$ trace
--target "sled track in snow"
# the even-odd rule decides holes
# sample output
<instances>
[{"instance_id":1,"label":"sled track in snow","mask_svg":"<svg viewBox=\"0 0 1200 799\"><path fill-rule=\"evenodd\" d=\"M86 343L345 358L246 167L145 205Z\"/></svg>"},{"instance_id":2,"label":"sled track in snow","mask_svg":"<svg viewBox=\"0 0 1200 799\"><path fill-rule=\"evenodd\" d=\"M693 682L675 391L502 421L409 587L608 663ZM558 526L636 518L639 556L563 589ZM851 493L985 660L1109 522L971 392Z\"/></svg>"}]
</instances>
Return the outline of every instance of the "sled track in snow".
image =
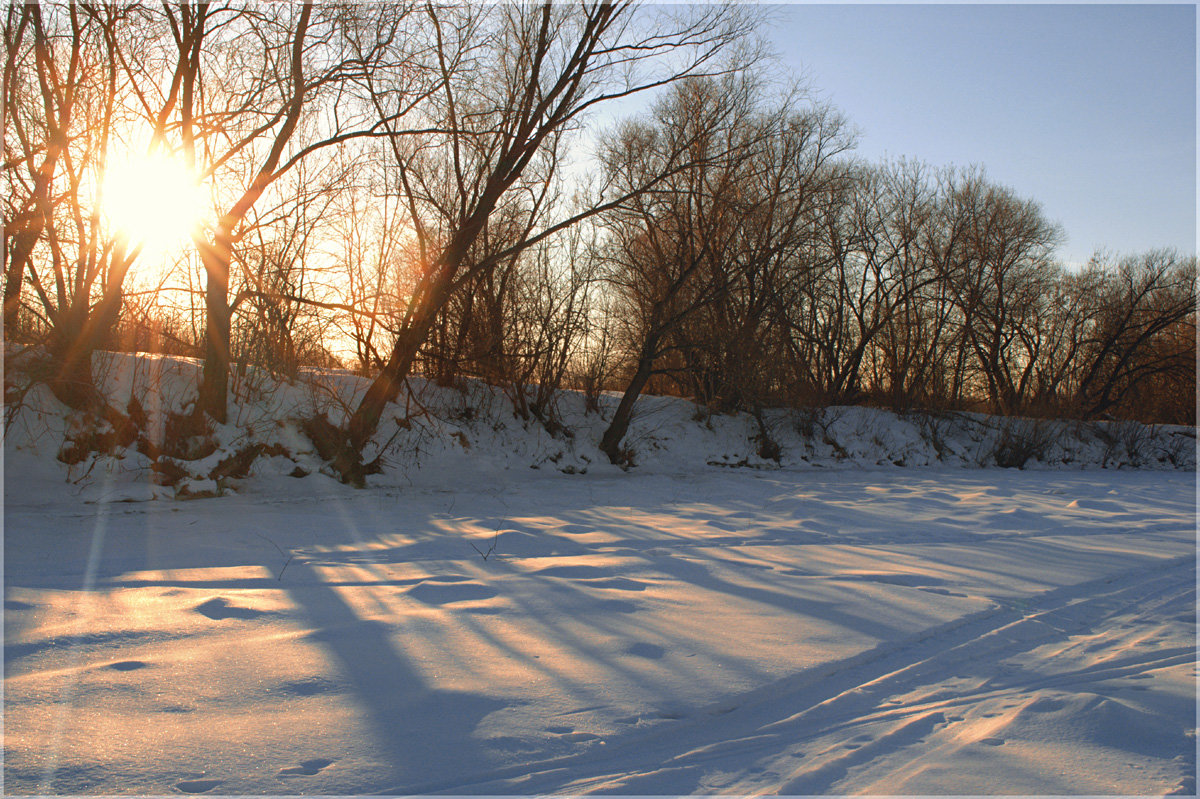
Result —
<instances>
[{"instance_id":1,"label":"sled track in snow","mask_svg":"<svg viewBox=\"0 0 1200 799\"><path fill-rule=\"evenodd\" d=\"M1189 555L1039 594L1027 600L997 603L995 607L884 645L848 659L806 671L695 710L689 717L612 739L602 753L596 751L475 775L465 782L404 786L403 792L490 793L586 793L653 794L665 792L734 793L828 794L854 769L857 774L903 760L902 750L947 732L972 707L986 701L1063 686L1078 687L1196 661L1192 647L1141 651L1088 667L1036 674L984 667L1058 641L1104 629L1107 622L1134 609L1185 616L1195 608L1196 556ZM734 759L755 765L742 771L742 781L732 785L722 781L722 763ZM979 678L964 686L961 676Z\"/></svg>"}]
</instances>

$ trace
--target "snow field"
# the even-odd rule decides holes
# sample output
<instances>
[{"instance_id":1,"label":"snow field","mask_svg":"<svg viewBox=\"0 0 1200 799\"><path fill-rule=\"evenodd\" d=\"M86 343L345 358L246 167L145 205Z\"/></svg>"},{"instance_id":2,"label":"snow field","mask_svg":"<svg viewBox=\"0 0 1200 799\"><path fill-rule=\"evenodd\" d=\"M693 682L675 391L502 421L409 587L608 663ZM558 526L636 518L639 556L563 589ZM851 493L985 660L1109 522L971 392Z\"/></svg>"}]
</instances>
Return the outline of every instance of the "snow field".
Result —
<instances>
[{"instance_id":1,"label":"snow field","mask_svg":"<svg viewBox=\"0 0 1200 799\"><path fill-rule=\"evenodd\" d=\"M352 490L321 476L248 480L236 494L190 502L96 502L102 490L49 502L11 461L5 467L5 790L9 793L269 794L458 793L950 793L1062 794L1195 792L1195 510L1192 474L1144 471L699 469L684 473L592 472L582 476L481 466L439 486Z\"/></svg>"},{"instance_id":2,"label":"snow field","mask_svg":"<svg viewBox=\"0 0 1200 799\"><path fill-rule=\"evenodd\" d=\"M95 370L114 407L145 411L144 441L81 457L78 443L97 433L34 385L7 407L5 434L4 790L11 794L717 793L722 794L1195 794L1196 526L1194 429L896 413L859 407L767 413L768 428L784 452L779 463L758 456L758 427L748 416L709 416L682 399L644 397L628 438L637 466L628 472L608 464L595 446L605 421L570 392L555 407L565 433L514 416L502 392L471 382L451 389L419 382L393 406L368 454L384 467L359 491L332 480L299 425L318 411L337 422L366 384L342 372L307 373L290 385L251 371L237 376L229 423L177 444L179 480L167 481L150 453L174 436L170 414L187 411L199 365L186 359L98 354ZM223 474L221 465L253 448L258 454L244 475Z\"/></svg>"}]
</instances>

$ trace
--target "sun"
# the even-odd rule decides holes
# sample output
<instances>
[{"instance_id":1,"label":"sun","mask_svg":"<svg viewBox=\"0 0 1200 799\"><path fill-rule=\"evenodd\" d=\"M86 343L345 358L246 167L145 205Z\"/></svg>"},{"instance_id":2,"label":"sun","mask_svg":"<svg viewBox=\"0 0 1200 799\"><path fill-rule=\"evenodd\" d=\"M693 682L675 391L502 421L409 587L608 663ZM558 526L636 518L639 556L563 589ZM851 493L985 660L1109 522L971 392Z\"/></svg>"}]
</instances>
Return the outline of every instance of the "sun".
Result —
<instances>
[{"instance_id":1,"label":"sun","mask_svg":"<svg viewBox=\"0 0 1200 799\"><path fill-rule=\"evenodd\" d=\"M195 229L204 220L205 208L202 185L181 160L166 153L156 153L113 163L106 171L103 183L103 212L110 226L129 240L131 246L141 246L143 258L164 258L189 246Z\"/></svg>"}]
</instances>

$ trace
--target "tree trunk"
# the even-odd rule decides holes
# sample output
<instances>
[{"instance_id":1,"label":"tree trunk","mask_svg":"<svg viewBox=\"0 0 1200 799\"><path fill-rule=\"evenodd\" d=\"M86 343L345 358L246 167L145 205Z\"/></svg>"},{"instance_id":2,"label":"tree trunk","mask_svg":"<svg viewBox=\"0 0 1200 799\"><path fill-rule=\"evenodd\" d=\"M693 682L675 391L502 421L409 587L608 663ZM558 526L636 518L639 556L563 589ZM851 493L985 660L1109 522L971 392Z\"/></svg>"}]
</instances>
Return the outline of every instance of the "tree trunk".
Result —
<instances>
[{"instance_id":1,"label":"tree trunk","mask_svg":"<svg viewBox=\"0 0 1200 799\"><path fill-rule=\"evenodd\" d=\"M418 350L425 338L431 325L427 323L421 327L404 329L398 336L388 361L366 392L356 411L351 417L346 428L347 440L351 448L360 453L377 429L384 407L398 396L401 385L410 372Z\"/></svg>"},{"instance_id":2,"label":"tree trunk","mask_svg":"<svg viewBox=\"0 0 1200 799\"><path fill-rule=\"evenodd\" d=\"M425 343L440 313L449 301L455 277L507 184L493 177L472 214L451 240L414 294L414 310L395 339L389 359L365 394L345 427L345 441L332 465L344 482L361 485L366 472L362 464L362 450L376 431L386 405L398 396L401 385L410 372L420 347ZM503 165L496 173L502 175L508 167Z\"/></svg>"},{"instance_id":3,"label":"tree trunk","mask_svg":"<svg viewBox=\"0 0 1200 799\"><path fill-rule=\"evenodd\" d=\"M620 444L626 433L631 420L634 404L651 377L654 358L652 347L646 346L639 360L637 369L624 393L612 420L603 435L599 446L613 464L620 465L627 463L628 459L622 455Z\"/></svg>"},{"instance_id":4,"label":"tree trunk","mask_svg":"<svg viewBox=\"0 0 1200 799\"><path fill-rule=\"evenodd\" d=\"M57 320L52 346L58 367L49 387L58 399L74 409L99 413L105 409L107 402L96 388L92 374L92 358L94 351L108 345L119 318L124 280L133 259L128 257L121 247L113 255L108 282L100 302L93 308L89 307L86 296L78 297Z\"/></svg>"},{"instance_id":5,"label":"tree trunk","mask_svg":"<svg viewBox=\"0 0 1200 799\"><path fill-rule=\"evenodd\" d=\"M388 360L368 389L346 425L344 440L340 446L332 464L344 482L361 486L366 473L362 460L362 453L367 443L375 433L386 405L397 397L404 381L410 373L418 351L427 338L437 318L437 312L444 304L450 288L449 280L441 280L431 291L430 299L398 334Z\"/></svg>"},{"instance_id":6,"label":"tree trunk","mask_svg":"<svg viewBox=\"0 0 1200 799\"><path fill-rule=\"evenodd\" d=\"M9 262L6 269L6 279L3 298L3 322L6 338L10 338L17 328L21 293L25 267L31 252L40 235L40 230L27 230L15 236L9 254Z\"/></svg>"},{"instance_id":7,"label":"tree trunk","mask_svg":"<svg viewBox=\"0 0 1200 799\"><path fill-rule=\"evenodd\" d=\"M213 243L201 242L199 248L206 273L206 328L205 357L198 398L197 409L208 414L214 421L223 424L227 421L227 403L231 354L230 350L231 314L228 297L232 239L231 230L225 225L218 227Z\"/></svg>"},{"instance_id":8,"label":"tree trunk","mask_svg":"<svg viewBox=\"0 0 1200 799\"><path fill-rule=\"evenodd\" d=\"M94 348L85 330L87 310L86 304L70 306L57 317L51 342L51 350L54 356L55 370L48 385L55 397L69 407L78 411L97 412L103 403L93 381L91 364Z\"/></svg>"}]
</instances>

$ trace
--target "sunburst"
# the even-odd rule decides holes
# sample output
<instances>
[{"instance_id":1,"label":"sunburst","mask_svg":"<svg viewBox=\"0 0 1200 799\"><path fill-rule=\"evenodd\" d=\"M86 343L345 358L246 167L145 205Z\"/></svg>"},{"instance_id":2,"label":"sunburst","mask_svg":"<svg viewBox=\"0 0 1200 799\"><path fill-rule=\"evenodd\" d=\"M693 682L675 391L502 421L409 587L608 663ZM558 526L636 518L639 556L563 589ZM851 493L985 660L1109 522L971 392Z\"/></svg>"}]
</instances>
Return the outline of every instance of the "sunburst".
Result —
<instances>
[{"instance_id":1,"label":"sunburst","mask_svg":"<svg viewBox=\"0 0 1200 799\"><path fill-rule=\"evenodd\" d=\"M106 171L103 183L103 213L113 231L124 236L131 246L140 246L142 250L141 262L167 263L191 245L193 234L203 222L206 211L202 184L180 159L160 152L112 163Z\"/></svg>"}]
</instances>

